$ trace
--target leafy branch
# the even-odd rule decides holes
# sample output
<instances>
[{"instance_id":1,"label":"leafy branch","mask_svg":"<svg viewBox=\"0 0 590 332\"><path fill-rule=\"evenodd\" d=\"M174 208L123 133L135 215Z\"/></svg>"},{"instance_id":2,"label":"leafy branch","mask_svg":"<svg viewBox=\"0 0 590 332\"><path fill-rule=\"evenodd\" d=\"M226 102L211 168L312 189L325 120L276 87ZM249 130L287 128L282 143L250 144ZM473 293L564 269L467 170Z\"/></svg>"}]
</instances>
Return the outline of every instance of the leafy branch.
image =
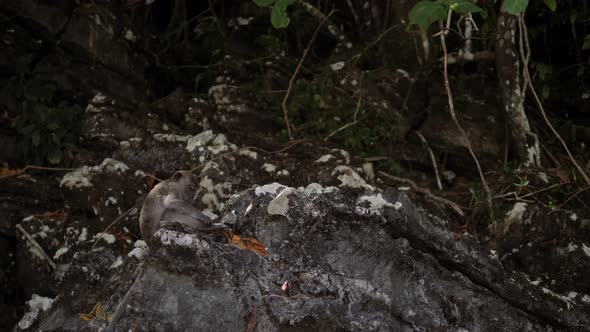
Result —
<instances>
[{"instance_id":1,"label":"leafy branch","mask_svg":"<svg viewBox=\"0 0 590 332\"><path fill-rule=\"evenodd\" d=\"M290 22L290 20L287 14L287 10L289 6L296 2L296 0L253 0L255 4L261 7L267 7L271 8L271 23L274 28L284 28L288 26Z\"/></svg>"},{"instance_id":2,"label":"leafy branch","mask_svg":"<svg viewBox=\"0 0 590 332\"><path fill-rule=\"evenodd\" d=\"M437 0L435 1L419 1L411 10L409 16L410 24L417 25L423 30L427 30L432 23L445 20L449 10L459 14L478 13L483 17L487 17L487 13L480 7L476 5L470 0ZM529 0L506 0L503 5L506 12L516 16L525 11L529 4ZM543 0L546 5L551 11L555 11L557 6L556 0ZM263 0L254 0L258 2Z\"/></svg>"}]
</instances>

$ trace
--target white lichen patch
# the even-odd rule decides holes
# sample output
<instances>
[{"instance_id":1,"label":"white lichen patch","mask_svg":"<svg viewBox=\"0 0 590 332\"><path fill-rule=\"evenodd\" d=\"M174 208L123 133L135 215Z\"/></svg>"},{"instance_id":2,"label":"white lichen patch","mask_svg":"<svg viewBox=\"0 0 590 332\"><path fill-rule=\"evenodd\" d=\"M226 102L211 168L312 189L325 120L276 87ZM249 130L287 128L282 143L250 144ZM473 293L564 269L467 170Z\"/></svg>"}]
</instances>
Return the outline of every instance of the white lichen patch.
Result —
<instances>
[{"instance_id":1,"label":"white lichen patch","mask_svg":"<svg viewBox=\"0 0 590 332\"><path fill-rule=\"evenodd\" d=\"M506 222L509 224L516 222L521 222L525 212L528 205L526 202L518 202L516 203L515 203L512 209L506 213Z\"/></svg>"},{"instance_id":2,"label":"white lichen patch","mask_svg":"<svg viewBox=\"0 0 590 332\"><path fill-rule=\"evenodd\" d=\"M213 98L218 109L224 109L232 112L241 113L247 112L248 110L247 106L243 103L238 101L235 97L239 92L237 87L232 85L224 84L220 84L213 86L209 89L208 94Z\"/></svg>"},{"instance_id":3,"label":"white lichen patch","mask_svg":"<svg viewBox=\"0 0 590 332\"><path fill-rule=\"evenodd\" d=\"M342 69L345 65L345 63L344 61L341 61L334 63L330 65L331 70L334 71L338 71Z\"/></svg>"},{"instance_id":4,"label":"white lichen patch","mask_svg":"<svg viewBox=\"0 0 590 332\"><path fill-rule=\"evenodd\" d=\"M142 260L146 253L146 249L142 248L136 247L127 254L128 257L133 257L139 260Z\"/></svg>"},{"instance_id":5,"label":"white lichen patch","mask_svg":"<svg viewBox=\"0 0 590 332\"><path fill-rule=\"evenodd\" d=\"M362 169L365 175L365 178L368 180L372 180L375 178L375 174L373 164L369 162L362 164Z\"/></svg>"},{"instance_id":6,"label":"white lichen patch","mask_svg":"<svg viewBox=\"0 0 590 332\"><path fill-rule=\"evenodd\" d=\"M188 152L192 152L199 147L201 147L205 146L210 142L213 140L214 136L213 132L210 130L208 130L188 138L187 141L186 149Z\"/></svg>"},{"instance_id":7,"label":"white lichen patch","mask_svg":"<svg viewBox=\"0 0 590 332\"><path fill-rule=\"evenodd\" d=\"M78 235L78 239L77 243L80 243L86 241L88 236L88 231L86 227L83 227L81 231L79 237Z\"/></svg>"},{"instance_id":8,"label":"white lichen patch","mask_svg":"<svg viewBox=\"0 0 590 332\"><path fill-rule=\"evenodd\" d=\"M303 193L304 195L319 194L323 194L333 192L338 190L338 188L330 186L331 187L325 187L325 188L321 185L317 183L310 183L312 184L308 184L304 189L303 187L299 188L298 187L298 191Z\"/></svg>"},{"instance_id":9,"label":"white lichen patch","mask_svg":"<svg viewBox=\"0 0 590 332\"><path fill-rule=\"evenodd\" d=\"M155 236L159 238L161 243L164 245L169 246L190 247L197 243L206 250L209 245L204 241L200 241L194 237L194 235L179 233L171 231L161 229L156 232Z\"/></svg>"},{"instance_id":10,"label":"white lichen patch","mask_svg":"<svg viewBox=\"0 0 590 332\"><path fill-rule=\"evenodd\" d=\"M296 190L290 187L286 187L270 202L268 206L267 211L269 215L280 215L287 216L289 209L289 200L288 196Z\"/></svg>"},{"instance_id":11,"label":"white lichen patch","mask_svg":"<svg viewBox=\"0 0 590 332\"><path fill-rule=\"evenodd\" d=\"M260 168L269 173L274 173L276 171L277 167L277 166L274 165L269 163L264 163Z\"/></svg>"},{"instance_id":12,"label":"white lichen patch","mask_svg":"<svg viewBox=\"0 0 590 332\"><path fill-rule=\"evenodd\" d=\"M136 41L136 37L132 30L128 29L125 32L124 38L129 41L134 42Z\"/></svg>"},{"instance_id":13,"label":"white lichen patch","mask_svg":"<svg viewBox=\"0 0 590 332\"><path fill-rule=\"evenodd\" d=\"M60 187L67 187L71 189L76 188L92 187L90 172L90 168L87 166L83 166L83 167L75 170L71 172L65 174L60 183Z\"/></svg>"},{"instance_id":14,"label":"white lichen patch","mask_svg":"<svg viewBox=\"0 0 590 332\"><path fill-rule=\"evenodd\" d=\"M248 157L255 160L257 159L257 152L249 150L250 149L243 149L238 152L239 155Z\"/></svg>"},{"instance_id":15,"label":"white lichen patch","mask_svg":"<svg viewBox=\"0 0 590 332\"><path fill-rule=\"evenodd\" d=\"M217 154L222 152L227 151L231 148L232 150L236 150L237 148L236 146L232 144L227 142L227 140L226 136L222 134L218 134L213 141L211 146L209 146L206 148L214 154Z\"/></svg>"},{"instance_id":16,"label":"white lichen patch","mask_svg":"<svg viewBox=\"0 0 590 332\"><path fill-rule=\"evenodd\" d=\"M271 184L268 184L255 188L255 196L259 196L267 194L272 194L270 195L275 196L279 190L284 190L285 186L279 183L275 182Z\"/></svg>"},{"instance_id":17,"label":"white lichen patch","mask_svg":"<svg viewBox=\"0 0 590 332\"><path fill-rule=\"evenodd\" d=\"M199 187L204 189L208 192L212 192L214 191L214 187L213 180L207 176L204 176L199 183Z\"/></svg>"},{"instance_id":18,"label":"white lichen patch","mask_svg":"<svg viewBox=\"0 0 590 332\"><path fill-rule=\"evenodd\" d=\"M54 299L49 298L40 296L36 294L33 294L31 300L27 301L27 305L29 306L29 310L21 319L18 324L20 329L25 330L32 326L36 321L40 311L45 312L51 308Z\"/></svg>"},{"instance_id":19,"label":"white lichen patch","mask_svg":"<svg viewBox=\"0 0 590 332\"><path fill-rule=\"evenodd\" d=\"M317 163L325 163L335 158L333 155L329 154L326 154L322 156L313 162Z\"/></svg>"},{"instance_id":20,"label":"white lichen patch","mask_svg":"<svg viewBox=\"0 0 590 332\"><path fill-rule=\"evenodd\" d=\"M34 215L30 215L22 219L23 222L27 222L32 220L36 217Z\"/></svg>"},{"instance_id":21,"label":"white lichen patch","mask_svg":"<svg viewBox=\"0 0 590 332\"><path fill-rule=\"evenodd\" d=\"M370 186L366 182L356 171L349 167L344 165L340 165L335 167L331 175L336 176L337 174L337 179L341 182L340 187L363 188L371 190L374 190L374 187Z\"/></svg>"},{"instance_id":22,"label":"white lichen patch","mask_svg":"<svg viewBox=\"0 0 590 332\"><path fill-rule=\"evenodd\" d=\"M344 159L346 164L350 164L350 153L344 150L340 149L332 149L331 152L335 153L339 153Z\"/></svg>"},{"instance_id":23,"label":"white lichen patch","mask_svg":"<svg viewBox=\"0 0 590 332\"><path fill-rule=\"evenodd\" d=\"M67 247L61 247L63 248L59 248L55 253L53 259L56 260L64 254L68 252L69 250L69 248Z\"/></svg>"},{"instance_id":24,"label":"white lichen patch","mask_svg":"<svg viewBox=\"0 0 590 332\"><path fill-rule=\"evenodd\" d=\"M208 209L214 209L220 205L219 200L216 194L214 193L204 193L201 199L201 202L206 205Z\"/></svg>"},{"instance_id":25,"label":"white lichen patch","mask_svg":"<svg viewBox=\"0 0 590 332\"><path fill-rule=\"evenodd\" d=\"M116 173L122 173L128 171L129 167L125 164L112 158L105 158L103 162L100 165L91 167L85 166L65 174L60 183L60 187L66 187L71 189L76 188L92 187L91 179L93 175L105 172Z\"/></svg>"},{"instance_id":26,"label":"white lichen patch","mask_svg":"<svg viewBox=\"0 0 590 332\"><path fill-rule=\"evenodd\" d=\"M191 136L189 135L182 135L163 133L158 133L153 135L153 138L158 141L165 142L178 142L183 143L188 141Z\"/></svg>"},{"instance_id":27,"label":"white lichen patch","mask_svg":"<svg viewBox=\"0 0 590 332\"><path fill-rule=\"evenodd\" d=\"M141 240L136 240L135 244L134 242L134 247L136 248L140 248L147 249L147 243L145 241Z\"/></svg>"},{"instance_id":28,"label":"white lichen patch","mask_svg":"<svg viewBox=\"0 0 590 332\"><path fill-rule=\"evenodd\" d=\"M382 213L385 207L389 207L394 208L394 204L388 202L382 197L381 193L374 195L367 195L360 197L357 201L357 205L355 209L356 213L362 215L377 215ZM365 207L368 202L369 208Z\"/></svg>"},{"instance_id":29,"label":"white lichen patch","mask_svg":"<svg viewBox=\"0 0 590 332\"><path fill-rule=\"evenodd\" d=\"M105 241L106 243L111 244L115 243L116 239L114 235L106 233L97 233L95 236L95 238L101 239Z\"/></svg>"},{"instance_id":30,"label":"white lichen patch","mask_svg":"<svg viewBox=\"0 0 590 332\"><path fill-rule=\"evenodd\" d=\"M124 261L122 257L120 256L118 256L116 260L110 265L109 269L112 269L117 268L123 265Z\"/></svg>"}]
</instances>

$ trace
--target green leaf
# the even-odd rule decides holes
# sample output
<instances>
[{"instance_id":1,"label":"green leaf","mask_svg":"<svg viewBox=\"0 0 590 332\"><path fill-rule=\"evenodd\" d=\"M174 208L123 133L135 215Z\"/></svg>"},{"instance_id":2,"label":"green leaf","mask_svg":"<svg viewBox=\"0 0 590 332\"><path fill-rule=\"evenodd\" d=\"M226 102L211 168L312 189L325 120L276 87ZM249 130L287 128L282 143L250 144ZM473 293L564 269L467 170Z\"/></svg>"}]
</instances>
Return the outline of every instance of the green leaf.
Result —
<instances>
[{"instance_id":1,"label":"green leaf","mask_svg":"<svg viewBox=\"0 0 590 332\"><path fill-rule=\"evenodd\" d=\"M276 0L275 6L279 7L280 10L286 13L287 8L291 3L291 1L289 0Z\"/></svg>"},{"instance_id":2,"label":"green leaf","mask_svg":"<svg viewBox=\"0 0 590 332\"><path fill-rule=\"evenodd\" d=\"M452 0L449 6L451 10L455 11L455 12L463 14L472 13L476 13L483 12L483 9L479 7L473 3L469 0Z\"/></svg>"},{"instance_id":3,"label":"green leaf","mask_svg":"<svg viewBox=\"0 0 590 332\"><path fill-rule=\"evenodd\" d=\"M284 7L280 5L279 4L280 1L278 1L273 8L271 14L271 22L273 26L274 27L278 29L279 28L284 28L288 26L290 22L290 20L287 14L286 10L286 6Z\"/></svg>"},{"instance_id":4,"label":"green leaf","mask_svg":"<svg viewBox=\"0 0 590 332\"><path fill-rule=\"evenodd\" d=\"M434 22L441 20L445 20L447 16L447 12L443 6L442 0L432 2L430 1L422 1L418 3L414 6L410 12L409 16L410 24L414 24L418 25L423 30L427 30L430 25Z\"/></svg>"},{"instance_id":5,"label":"green leaf","mask_svg":"<svg viewBox=\"0 0 590 332\"><path fill-rule=\"evenodd\" d=\"M544 0L544 2L551 11L555 12L557 5L557 4L556 0Z\"/></svg>"},{"instance_id":6,"label":"green leaf","mask_svg":"<svg viewBox=\"0 0 590 332\"><path fill-rule=\"evenodd\" d=\"M530 0L505 0L504 5L504 10L513 15L517 15L525 11L528 5L529 1Z\"/></svg>"},{"instance_id":7,"label":"green leaf","mask_svg":"<svg viewBox=\"0 0 590 332\"><path fill-rule=\"evenodd\" d=\"M589 34L585 36L584 42L582 48L584 50L590 49L590 34Z\"/></svg>"},{"instance_id":8,"label":"green leaf","mask_svg":"<svg viewBox=\"0 0 590 332\"><path fill-rule=\"evenodd\" d=\"M271 5L276 1L274 0L253 0L255 4L261 7L267 7Z\"/></svg>"}]
</instances>

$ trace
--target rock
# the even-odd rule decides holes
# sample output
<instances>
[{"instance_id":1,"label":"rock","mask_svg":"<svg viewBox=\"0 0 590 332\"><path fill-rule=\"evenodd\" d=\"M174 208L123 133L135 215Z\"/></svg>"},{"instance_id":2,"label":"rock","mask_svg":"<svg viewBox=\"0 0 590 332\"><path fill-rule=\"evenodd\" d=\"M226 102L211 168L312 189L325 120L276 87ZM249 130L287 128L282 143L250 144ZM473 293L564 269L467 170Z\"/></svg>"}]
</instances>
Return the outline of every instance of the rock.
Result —
<instances>
[{"instance_id":1,"label":"rock","mask_svg":"<svg viewBox=\"0 0 590 332\"><path fill-rule=\"evenodd\" d=\"M59 185L62 188L66 206L75 211L80 209L93 212L105 226L130 208L135 205L138 197L148 191L144 179L145 173L131 170L126 164L111 158L105 158L101 165L91 166L84 166L64 175Z\"/></svg>"},{"instance_id":2,"label":"rock","mask_svg":"<svg viewBox=\"0 0 590 332\"><path fill-rule=\"evenodd\" d=\"M58 210L63 207L63 199L57 183L52 180L38 180L26 174L17 176L2 178L0 184L0 235L15 237L15 225L29 215Z\"/></svg>"},{"instance_id":3,"label":"rock","mask_svg":"<svg viewBox=\"0 0 590 332\"><path fill-rule=\"evenodd\" d=\"M80 321L78 312L88 312L97 303L102 303L105 312L112 314L127 292L125 311L116 322L118 330L244 330L254 314L259 330L274 331L287 329L306 330L328 329L382 331L485 330L553 331L589 323L588 305L569 306L565 301L526 282L522 275L504 270L500 263L471 239L458 240L441 226L441 221L416 208L404 194L347 188L325 190L317 184L310 190L274 184L250 189L229 200L225 211L231 211L240 220L233 229L241 236L257 238L267 247L268 257L230 245L204 234L189 234L162 228L155 235L155 243L148 257L139 263L135 257L118 254L108 247L77 255L64 278L68 291L62 294L36 327L45 331L105 328L107 323L102 320ZM281 216L269 213L270 204L285 194L289 201ZM375 205L374 213L364 213L356 207L370 208Z\"/></svg>"}]
</instances>

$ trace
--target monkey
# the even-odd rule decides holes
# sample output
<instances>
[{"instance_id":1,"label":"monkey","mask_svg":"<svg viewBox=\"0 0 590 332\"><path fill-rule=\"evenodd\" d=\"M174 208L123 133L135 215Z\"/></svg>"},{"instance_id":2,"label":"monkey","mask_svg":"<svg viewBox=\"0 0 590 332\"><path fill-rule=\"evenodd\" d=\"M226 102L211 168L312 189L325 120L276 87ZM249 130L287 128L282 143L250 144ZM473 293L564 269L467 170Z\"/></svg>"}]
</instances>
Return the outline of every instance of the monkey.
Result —
<instances>
[{"instance_id":1,"label":"monkey","mask_svg":"<svg viewBox=\"0 0 590 332\"><path fill-rule=\"evenodd\" d=\"M153 235L160 227L163 223L177 223L189 229L194 229L204 232L229 231L229 227L221 223L215 223L206 215L193 206L191 203L196 187L197 179L190 171L182 170L174 173L172 177L156 185L148 194L143 204L139 219L141 234L145 242L149 244Z\"/></svg>"}]
</instances>

